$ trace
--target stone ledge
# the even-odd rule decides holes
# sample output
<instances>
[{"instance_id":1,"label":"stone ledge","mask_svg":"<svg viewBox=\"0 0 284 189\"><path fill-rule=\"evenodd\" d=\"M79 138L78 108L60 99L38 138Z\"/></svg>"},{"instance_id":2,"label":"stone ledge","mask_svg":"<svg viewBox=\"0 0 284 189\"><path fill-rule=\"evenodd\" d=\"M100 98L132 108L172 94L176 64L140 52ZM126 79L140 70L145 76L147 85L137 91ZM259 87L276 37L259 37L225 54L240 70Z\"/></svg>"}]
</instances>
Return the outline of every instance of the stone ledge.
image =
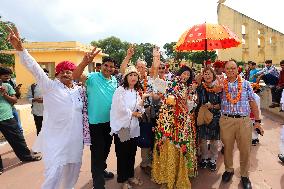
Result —
<instances>
[{"instance_id":1,"label":"stone ledge","mask_svg":"<svg viewBox=\"0 0 284 189\"><path fill-rule=\"evenodd\" d=\"M272 114L279 116L284 119L284 112L280 112L280 108L279 107L273 108L269 108L269 106L272 102L272 98L271 91L269 87L265 86L260 94L259 93L261 105L261 109L263 109Z\"/></svg>"}]
</instances>

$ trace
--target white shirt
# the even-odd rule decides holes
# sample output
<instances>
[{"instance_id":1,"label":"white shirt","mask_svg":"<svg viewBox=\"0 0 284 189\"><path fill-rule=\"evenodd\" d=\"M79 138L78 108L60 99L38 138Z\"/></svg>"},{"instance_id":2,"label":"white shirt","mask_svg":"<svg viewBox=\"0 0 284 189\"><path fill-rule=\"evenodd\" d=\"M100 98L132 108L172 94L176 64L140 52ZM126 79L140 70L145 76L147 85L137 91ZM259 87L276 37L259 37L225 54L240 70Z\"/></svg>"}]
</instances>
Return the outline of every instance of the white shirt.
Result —
<instances>
[{"instance_id":1,"label":"white shirt","mask_svg":"<svg viewBox=\"0 0 284 189\"><path fill-rule=\"evenodd\" d=\"M32 105L32 109L31 113L37 116L43 116L43 103L33 102L31 101L35 98L42 98L42 94L39 86L36 84L34 88L34 97L32 94L31 85L29 88L27 95L27 97L29 101Z\"/></svg>"},{"instance_id":2,"label":"white shirt","mask_svg":"<svg viewBox=\"0 0 284 189\"><path fill-rule=\"evenodd\" d=\"M136 90L132 90L124 89L125 88L121 86L116 89L116 90L113 96L110 114L110 120L111 134L117 134L120 129L124 127L125 128L130 127L130 134L131 138L134 138L140 136L140 131L139 122L137 117L132 116L132 112L134 112L137 110L142 113L144 113L144 108L139 105L141 101L141 98Z\"/></svg>"},{"instance_id":3,"label":"white shirt","mask_svg":"<svg viewBox=\"0 0 284 189\"><path fill-rule=\"evenodd\" d=\"M83 147L83 118L82 114L83 102L80 93L81 87L74 85L74 88L68 88L57 79L53 80L49 79L40 66L28 52L29 51L25 50L19 53L21 63L32 73L36 80L36 81L42 92L44 109L43 114L43 127L37 138L33 148L34 151L42 153L44 162L47 169L48 168L54 166L66 165L68 163L79 163L82 161Z\"/></svg>"},{"instance_id":4,"label":"white shirt","mask_svg":"<svg viewBox=\"0 0 284 189\"><path fill-rule=\"evenodd\" d=\"M173 74L170 72L169 72L166 74L165 75L166 80L170 81L172 78Z\"/></svg>"}]
</instances>

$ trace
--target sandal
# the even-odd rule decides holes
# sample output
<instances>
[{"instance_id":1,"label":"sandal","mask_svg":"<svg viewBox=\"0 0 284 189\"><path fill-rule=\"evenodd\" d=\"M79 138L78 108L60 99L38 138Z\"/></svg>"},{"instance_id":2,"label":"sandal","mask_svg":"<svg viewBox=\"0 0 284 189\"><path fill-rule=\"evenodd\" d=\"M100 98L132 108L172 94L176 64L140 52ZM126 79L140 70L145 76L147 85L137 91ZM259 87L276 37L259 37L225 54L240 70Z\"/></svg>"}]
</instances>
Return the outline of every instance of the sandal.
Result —
<instances>
[{"instance_id":1,"label":"sandal","mask_svg":"<svg viewBox=\"0 0 284 189\"><path fill-rule=\"evenodd\" d=\"M143 184L143 182L140 178L134 177L132 178L131 178L128 180L130 184L140 186L144 185Z\"/></svg>"},{"instance_id":2,"label":"sandal","mask_svg":"<svg viewBox=\"0 0 284 189\"><path fill-rule=\"evenodd\" d=\"M126 183L123 183L121 189L133 189L133 188L128 182L124 182Z\"/></svg>"},{"instance_id":3,"label":"sandal","mask_svg":"<svg viewBox=\"0 0 284 189\"><path fill-rule=\"evenodd\" d=\"M40 161L42 158L42 156L35 156L33 155L30 159L22 160L24 162L29 162L36 161Z\"/></svg>"}]
</instances>

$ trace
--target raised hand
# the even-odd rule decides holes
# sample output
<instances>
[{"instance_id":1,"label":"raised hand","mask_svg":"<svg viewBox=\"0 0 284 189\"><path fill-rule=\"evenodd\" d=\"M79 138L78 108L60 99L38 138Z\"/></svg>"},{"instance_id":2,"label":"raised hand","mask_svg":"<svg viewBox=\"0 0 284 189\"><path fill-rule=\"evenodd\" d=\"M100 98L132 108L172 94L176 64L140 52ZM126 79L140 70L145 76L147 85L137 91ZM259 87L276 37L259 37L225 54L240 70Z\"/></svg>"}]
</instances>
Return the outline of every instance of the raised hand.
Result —
<instances>
[{"instance_id":1,"label":"raised hand","mask_svg":"<svg viewBox=\"0 0 284 189\"><path fill-rule=\"evenodd\" d=\"M94 47L94 49L90 52L85 53L85 55L82 61L82 63L87 64L92 63L94 58L95 56L96 58L97 54L99 54L101 50L99 49L98 51L96 47Z\"/></svg>"},{"instance_id":2,"label":"raised hand","mask_svg":"<svg viewBox=\"0 0 284 189\"><path fill-rule=\"evenodd\" d=\"M127 57L131 58L134 54L134 46L135 45L131 44L128 49L127 52Z\"/></svg>"},{"instance_id":3,"label":"raised hand","mask_svg":"<svg viewBox=\"0 0 284 189\"><path fill-rule=\"evenodd\" d=\"M153 51L153 57L158 58L160 57L160 53L159 48L158 46L154 46Z\"/></svg>"},{"instance_id":4,"label":"raised hand","mask_svg":"<svg viewBox=\"0 0 284 189\"><path fill-rule=\"evenodd\" d=\"M6 29L9 33L7 39L11 44L17 51L23 51L23 47L21 39L19 35L19 33L16 27L14 26L13 28L9 27L11 26L5 25Z\"/></svg>"},{"instance_id":5,"label":"raised hand","mask_svg":"<svg viewBox=\"0 0 284 189\"><path fill-rule=\"evenodd\" d=\"M153 66L156 70L154 72L154 77L156 77L157 73L158 70L157 70L160 65L160 54L159 47L155 46L154 45L153 52Z\"/></svg>"}]
</instances>

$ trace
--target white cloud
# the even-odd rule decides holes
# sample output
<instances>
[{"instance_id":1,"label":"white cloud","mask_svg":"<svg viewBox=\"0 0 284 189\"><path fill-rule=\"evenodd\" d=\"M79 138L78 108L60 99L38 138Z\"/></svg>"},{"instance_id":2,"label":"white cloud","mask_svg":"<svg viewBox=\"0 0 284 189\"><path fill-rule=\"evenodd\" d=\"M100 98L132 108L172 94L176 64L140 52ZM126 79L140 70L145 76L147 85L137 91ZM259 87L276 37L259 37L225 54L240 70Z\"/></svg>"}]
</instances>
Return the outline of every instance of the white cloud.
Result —
<instances>
[{"instance_id":1,"label":"white cloud","mask_svg":"<svg viewBox=\"0 0 284 189\"><path fill-rule=\"evenodd\" d=\"M23 36L30 40L41 41L53 41L76 40L86 43L113 35L127 41L139 43L144 42L149 42L161 45L167 42L177 41L180 35L189 27L195 24L206 22L217 23L217 0L198 0L194 1L184 0L143 0L78 0L1 0L0 15L18 25ZM227 0L225 4L284 33L284 27L279 21L279 16L282 12L281 7L282 4L280 0L272 0L268 1L256 0Z\"/></svg>"}]
</instances>

